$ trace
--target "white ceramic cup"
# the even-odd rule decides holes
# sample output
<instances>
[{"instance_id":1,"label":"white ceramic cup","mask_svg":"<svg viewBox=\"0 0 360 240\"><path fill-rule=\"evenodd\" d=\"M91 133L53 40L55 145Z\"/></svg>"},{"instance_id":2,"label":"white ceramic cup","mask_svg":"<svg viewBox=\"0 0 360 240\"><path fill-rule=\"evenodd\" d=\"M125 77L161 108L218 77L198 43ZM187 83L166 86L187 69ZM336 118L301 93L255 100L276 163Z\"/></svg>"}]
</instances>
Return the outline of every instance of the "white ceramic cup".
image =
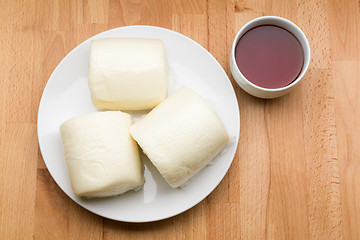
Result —
<instances>
[{"instance_id":1,"label":"white ceramic cup","mask_svg":"<svg viewBox=\"0 0 360 240\"><path fill-rule=\"evenodd\" d=\"M308 68L310 62L311 54L309 43L305 35L299 27L290 21L286 19L280 17L274 16L264 16L252 20L245 24L240 30L237 34L234 40L231 51L230 60L230 64L231 72L234 78L238 84L243 90L252 95L261 98L274 98L282 96L293 90L296 85L298 84L305 74ZM281 27L287 30L293 34L298 40L302 46L304 53L304 61L302 69L299 75L293 82L288 85L284 87L278 88L266 88L258 86L248 80L241 72L238 67L236 63L235 56L235 49L240 38L249 30L260 25L273 25Z\"/></svg>"}]
</instances>

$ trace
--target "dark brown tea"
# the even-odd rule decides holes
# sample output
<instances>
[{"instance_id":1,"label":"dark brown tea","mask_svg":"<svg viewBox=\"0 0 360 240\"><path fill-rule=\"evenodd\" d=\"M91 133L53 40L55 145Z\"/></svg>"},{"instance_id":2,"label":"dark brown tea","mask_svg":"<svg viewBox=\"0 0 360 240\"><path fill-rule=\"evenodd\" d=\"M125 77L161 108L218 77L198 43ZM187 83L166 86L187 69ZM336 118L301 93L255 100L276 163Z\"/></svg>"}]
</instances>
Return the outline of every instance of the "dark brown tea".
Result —
<instances>
[{"instance_id":1,"label":"dark brown tea","mask_svg":"<svg viewBox=\"0 0 360 240\"><path fill-rule=\"evenodd\" d=\"M237 44L235 51L235 56L237 65L242 74L251 82L258 86L265 88L279 88L287 86L296 79L302 70L304 59L304 53L301 45L297 38L288 31L283 28L271 25L263 25L251 29L242 36Z\"/></svg>"}]
</instances>

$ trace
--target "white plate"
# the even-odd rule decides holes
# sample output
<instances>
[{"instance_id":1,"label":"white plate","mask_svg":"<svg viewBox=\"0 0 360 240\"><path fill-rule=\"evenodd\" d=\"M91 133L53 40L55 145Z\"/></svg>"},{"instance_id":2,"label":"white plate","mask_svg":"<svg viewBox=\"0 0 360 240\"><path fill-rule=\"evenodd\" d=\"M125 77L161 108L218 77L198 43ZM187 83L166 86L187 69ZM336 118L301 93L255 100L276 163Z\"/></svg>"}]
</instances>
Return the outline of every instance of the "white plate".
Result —
<instances>
[{"instance_id":1,"label":"white plate","mask_svg":"<svg viewBox=\"0 0 360 240\"><path fill-rule=\"evenodd\" d=\"M83 42L69 53L56 68L50 78L44 90L40 103L38 115L38 135L40 147L44 161L52 177L63 191L72 199L83 207L94 213L110 219L129 222L146 222L164 219L182 213L198 203L211 193L223 178L230 166L234 157L238 142L240 123L238 106L236 97L229 79L221 66L211 54L196 42L183 35L173 31L157 27L145 26L129 26L114 29L101 33ZM194 90L206 99L222 119L231 138L228 144L220 154L206 167L181 188L173 189L169 186L149 161L145 159L145 176L146 182L143 189L137 192L132 191L116 197L101 199L85 199L74 196L70 184L63 155L59 127L61 123L73 117L96 111L92 104L87 83L90 40L113 37L133 37L162 39L165 44L170 71L169 95L183 85ZM139 114L132 113L136 121Z\"/></svg>"}]
</instances>

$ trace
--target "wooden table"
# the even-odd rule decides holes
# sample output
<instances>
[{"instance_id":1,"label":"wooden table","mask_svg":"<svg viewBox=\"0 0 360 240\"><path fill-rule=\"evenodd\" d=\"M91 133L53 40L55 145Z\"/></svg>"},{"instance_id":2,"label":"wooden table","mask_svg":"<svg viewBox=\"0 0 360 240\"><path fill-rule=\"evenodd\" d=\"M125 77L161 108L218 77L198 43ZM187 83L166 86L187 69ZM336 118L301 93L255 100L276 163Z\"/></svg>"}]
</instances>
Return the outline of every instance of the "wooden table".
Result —
<instances>
[{"instance_id":1,"label":"wooden table","mask_svg":"<svg viewBox=\"0 0 360 240\"><path fill-rule=\"evenodd\" d=\"M131 1L102 1L98 0L76 1L66 0L50 1L11 1L1 0L0 5L0 77L0 239L360 239L360 9L358 0L327 0L315 1L295 0L259 1L182 0L172 1L137 0ZM93 35L112 28L135 24L143 24L165 27L179 32L195 40L211 52L229 75L237 95L241 117L241 133L237 153L229 171L221 183L212 194L195 207L178 216L154 223L134 224L113 221L97 216L78 206L56 185L45 166L39 150L37 138L37 113L41 94L50 75L62 58L77 45ZM309 39L312 52L312 59L309 70L301 84L290 94L274 100L263 100L252 97L240 89L232 79L229 68L229 54L233 38L242 25L252 19L263 15L276 15L287 18L301 27Z\"/></svg>"}]
</instances>

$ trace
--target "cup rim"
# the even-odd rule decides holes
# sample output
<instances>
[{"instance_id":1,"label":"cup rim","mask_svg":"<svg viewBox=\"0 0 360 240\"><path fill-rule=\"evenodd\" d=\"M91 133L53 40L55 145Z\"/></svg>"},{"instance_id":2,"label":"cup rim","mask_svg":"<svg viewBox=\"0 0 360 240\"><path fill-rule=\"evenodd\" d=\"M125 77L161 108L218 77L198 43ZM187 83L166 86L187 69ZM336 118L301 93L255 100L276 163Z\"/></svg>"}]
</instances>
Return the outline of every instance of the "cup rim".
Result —
<instances>
[{"instance_id":1,"label":"cup rim","mask_svg":"<svg viewBox=\"0 0 360 240\"><path fill-rule=\"evenodd\" d=\"M310 63L311 57L311 51L309 43L307 38L303 31L294 23L287 19L277 16L262 16L257 18L256 18L249 21L240 28L235 37L232 45L231 54L231 58L237 72L248 84L257 89L262 91L273 92L277 92L286 90L296 85L303 77L307 71ZM302 37L304 40L304 44L300 43L302 47L304 52L305 57L305 48L309 49L308 50L308 57L306 62L304 56L304 64L300 74L293 82L283 87L279 88L265 88L257 85L248 80L242 73L239 68L236 62L235 55L235 49L239 40L240 40L241 36L251 29L255 27L250 27L248 30L244 31L248 26L257 22L265 20L269 20L269 19L278 21L280 22L284 22L294 27ZM293 32L286 28L286 30L293 34ZM233 78L238 81L235 77ZM261 24L257 26L261 26ZM272 24L275 25L277 24Z\"/></svg>"}]
</instances>

